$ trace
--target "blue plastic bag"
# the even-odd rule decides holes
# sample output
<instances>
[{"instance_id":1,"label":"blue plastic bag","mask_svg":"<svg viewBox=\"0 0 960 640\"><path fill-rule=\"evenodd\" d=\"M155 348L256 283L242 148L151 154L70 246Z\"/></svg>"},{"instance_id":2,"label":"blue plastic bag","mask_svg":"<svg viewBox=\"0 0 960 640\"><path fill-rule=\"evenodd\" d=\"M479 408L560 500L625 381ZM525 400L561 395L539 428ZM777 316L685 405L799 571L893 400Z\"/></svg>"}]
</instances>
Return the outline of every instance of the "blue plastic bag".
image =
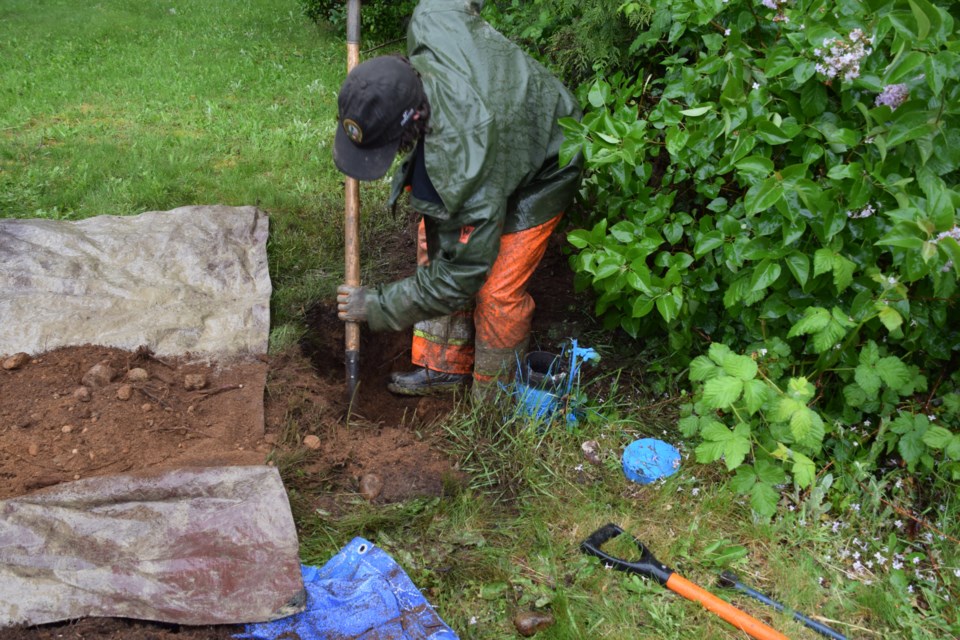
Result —
<instances>
[{"instance_id":1,"label":"blue plastic bag","mask_svg":"<svg viewBox=\"0 0 960 640\"><path fill-rule=\"evenodd\" d=\"M399 565L386 553L365 539L357 537L320 568L303 565L302 570L307 599L306 609L302 613L272 622L247 625L244 632L233 637L246 640L276 640L294 633L302 640L458 640L452 630L445 624Z\"/></svg>"}]
</instances>

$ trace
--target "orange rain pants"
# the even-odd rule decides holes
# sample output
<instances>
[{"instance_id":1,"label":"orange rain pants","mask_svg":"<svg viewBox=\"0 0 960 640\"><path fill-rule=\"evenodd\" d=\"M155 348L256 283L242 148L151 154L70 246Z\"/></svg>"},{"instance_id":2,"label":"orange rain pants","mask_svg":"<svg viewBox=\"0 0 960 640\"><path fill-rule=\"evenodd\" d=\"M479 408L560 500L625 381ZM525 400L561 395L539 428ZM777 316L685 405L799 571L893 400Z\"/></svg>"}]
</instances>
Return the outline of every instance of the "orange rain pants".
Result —
<instances>
[{"instance_id":1,"label":"orange rain pants","mask_svg":"<svg viewBox=\"0 0 960 640\"><path fill-rule=\"evenodd\" d=\"M561 219L561 214L531 229L502 235L499 252L486 281L476 296L474 308L462 310L444 317L418 322L414 327L412 350L412 364L445 373L467 374L472 372L475 382L489 382L496 379L509 380L528 343L535 303L526 290L528 281L544 255L549 237ZM428 263L425 227L421 219L418 231L418 265Z\"/></svg>"}]
</instances>

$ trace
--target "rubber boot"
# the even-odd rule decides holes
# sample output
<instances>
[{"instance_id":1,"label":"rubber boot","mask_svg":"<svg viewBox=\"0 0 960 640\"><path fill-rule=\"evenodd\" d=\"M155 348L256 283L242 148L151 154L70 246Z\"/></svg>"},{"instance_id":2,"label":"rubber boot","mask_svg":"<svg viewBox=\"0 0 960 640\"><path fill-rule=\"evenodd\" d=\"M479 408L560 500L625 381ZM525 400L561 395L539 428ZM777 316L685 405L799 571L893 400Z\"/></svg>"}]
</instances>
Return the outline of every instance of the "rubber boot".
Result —
<instances>
[{"instance_id":1,"label":"rubber boot","mask_svg":"<svg viewBox=\"0 0 960 640\"><path fill-rule=\"evenodd\" d=\"M422 367L418 367L408 372L395 372L391 374L390 381L387 386L388 390L395 394L409 396L427 396L440 394L452 391L468 383L472 377L468 374L453 374L436 371Z\"/></svg>"}]
</instances>

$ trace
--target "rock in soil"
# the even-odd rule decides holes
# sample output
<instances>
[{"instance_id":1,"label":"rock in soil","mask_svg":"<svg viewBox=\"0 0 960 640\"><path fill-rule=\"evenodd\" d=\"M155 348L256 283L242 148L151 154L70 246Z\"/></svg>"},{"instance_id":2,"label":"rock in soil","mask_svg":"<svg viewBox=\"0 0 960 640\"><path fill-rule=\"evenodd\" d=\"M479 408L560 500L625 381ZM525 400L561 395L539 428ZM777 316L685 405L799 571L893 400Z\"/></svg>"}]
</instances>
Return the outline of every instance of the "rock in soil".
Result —
<instances>
[{"instance_id":1,"label":"rock in soil","mask_svg":"<svg viewBox=\"0 0 960 640\"><path fill-rule=\"evenodd\" d=\"M99 363L88 370L83 376L81 381L84 386L91 388L97 388L105 386L112 382L117 376L116 372L109 364L103 363Z\"/></svg>"},{"instance_id":2,"label":"rock in soil","mask_svg":"<svg viewBox=\"0 0 960 640\"><path fill-rule=\"evenodd\" d=\"M3 360L2 367L5 370L15 370L20 368L29 362L30 357L27 353L20 352L9 357Z\"/></svg>"},{"instance_id":3,"label":"rock in soil","mask_svg":"<svg viewBox=\"0 0 960 640\"><path fill-rule=\"evenodd\" d=\"M555 622L554 616L548 612L527 611L516 614L513 621L518 632L525 637L530 637L552 626Z\"/></svg>"},{"instance_id":4,"label":"rock in soil","mask_svg":"<svg viewBox=\"0 0 960 640\"><path fill-rule=\"evenodd\" d=\"M120 386L117 390L117 399L124 401L128 400L132 397L133 391L133 387L127 384Z\"/></svg>"},{"instance_id":5,"label":"rock in soil","mask_svg":"<svg viewBox=\"0 0 960 640\"><path fill-rule=\"evenodd\" d=\"M127 381L132 382L140 382L147 381L150 377L148 372L142 368L133 368L128 371L126 377Z\"/></svg>"},{"instance_id":6,"label":"rock in soil","mask_svg":"<svg viewBox=\"0 0 960 640\"><path fill-rule=\"evenodd\" d=\"M600 457L600 446L598 442L593 440L582 443L581 448L587 460L594 465L599 465L603 463Z\"/></svg>"},{"instance_id":7,"label":"rock in soil","mask_svg":"<svg viewBox=\"0 0 960 640\"><path fill-rule=\"evenodd\" d=\"M189 374L184 377L184 388L187 390L200 390L206 387L208 383L205 375L201 374Z\"/></svg>"},{"instance_id":8,"label":"rock in soil","mask_svg":"<svg viewBox=\"0 0 960 640\"><path fill-rule=\"evenodd\" d=\"M362 497L368 501L372 501L378 497L381 493L383 488L383 481L378 475L371 473L367 473L362 476L359 483L359 491Z\"/></svg>"},{"instance_id":9,"label":"rock in soil","mask_svg":"<svg viewBox=\"0 0 960 640\"><path fill-rule=\"evenodd\" d=\"M304 446L312 450L318 450L321 445L321 441L319 437L311 434L304 437L303 442Z\"/></svg>"}]
</instances>

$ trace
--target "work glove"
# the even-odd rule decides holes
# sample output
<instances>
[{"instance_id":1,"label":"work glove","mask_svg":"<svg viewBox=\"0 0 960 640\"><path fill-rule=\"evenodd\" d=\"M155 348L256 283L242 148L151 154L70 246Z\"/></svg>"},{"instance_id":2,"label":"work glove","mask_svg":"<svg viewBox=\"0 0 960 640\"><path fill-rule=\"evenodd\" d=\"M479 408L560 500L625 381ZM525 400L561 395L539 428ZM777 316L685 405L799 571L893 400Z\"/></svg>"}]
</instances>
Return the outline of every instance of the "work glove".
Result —
<instances>
[{"instance_id":1,"label":"work glove","mask_svg":"<svg viewBox=\"0 0 960 640\"><path fill-rule=\"evenodd\" d=\"M367 288L360 286L355 286L343 284L338 287L337 292L337 296L338 318L346 322L351 322L358 323L367 321Z\"/></svg>"}]
</instances>

